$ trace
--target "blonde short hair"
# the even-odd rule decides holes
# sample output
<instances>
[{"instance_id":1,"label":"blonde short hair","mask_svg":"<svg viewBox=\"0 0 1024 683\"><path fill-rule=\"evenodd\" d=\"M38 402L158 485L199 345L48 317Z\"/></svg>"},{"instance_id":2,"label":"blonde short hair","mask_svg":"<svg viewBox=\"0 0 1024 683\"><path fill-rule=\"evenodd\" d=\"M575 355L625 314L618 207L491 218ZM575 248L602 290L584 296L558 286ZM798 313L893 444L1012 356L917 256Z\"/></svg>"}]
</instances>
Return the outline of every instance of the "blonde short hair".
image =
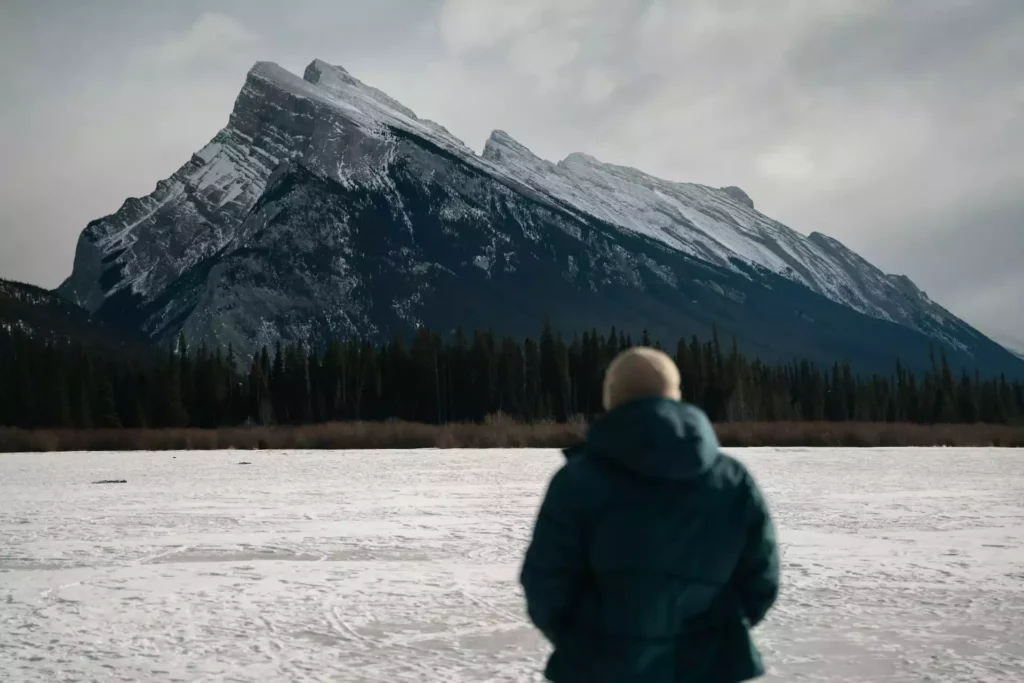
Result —
<instances>
[{"instance_id":1,"label":"blonde short hair","mask_svg":"<svg viewBox=\"0 0 1024 683\"><path fill-rule=\"evenodd\" d=\"M603 389L603 403L605 410L609 411L625 403L643 398L660 397L681 401L680 373L674 361L662 351L647 347L634 347L621 352L611 363L605 375Z\"/></svg>"}]
</instances>

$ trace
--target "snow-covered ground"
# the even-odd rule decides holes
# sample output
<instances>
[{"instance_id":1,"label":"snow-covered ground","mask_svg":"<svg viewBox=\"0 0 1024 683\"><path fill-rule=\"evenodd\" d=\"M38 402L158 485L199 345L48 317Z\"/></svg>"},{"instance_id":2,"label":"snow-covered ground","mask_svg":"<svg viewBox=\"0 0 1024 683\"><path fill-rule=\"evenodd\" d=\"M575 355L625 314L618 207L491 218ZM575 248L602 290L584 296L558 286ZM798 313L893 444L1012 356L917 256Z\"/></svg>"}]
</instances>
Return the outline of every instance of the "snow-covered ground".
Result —
<instances>
[{"instance_id":1,"label":"snow-covered ground","mask_svg":"<svg viewBox=\"0 0 1024 683\"><path fill-rule=\"evenodd\" d=\"M4 682L29 681L537 681L548 648L525 621L516 576L539 496L561 456L553 451L425 451L421 452L265 452L0 455L0 671ZM1024 681L1024 452L992 450L735 450L757 473L775 509L784 553L784 592L757 638L772 672L764 681L902 682L943 681L996 683ZM98 479L127 479L127 484L92 485Z\"/></svg>"}]
</instances>

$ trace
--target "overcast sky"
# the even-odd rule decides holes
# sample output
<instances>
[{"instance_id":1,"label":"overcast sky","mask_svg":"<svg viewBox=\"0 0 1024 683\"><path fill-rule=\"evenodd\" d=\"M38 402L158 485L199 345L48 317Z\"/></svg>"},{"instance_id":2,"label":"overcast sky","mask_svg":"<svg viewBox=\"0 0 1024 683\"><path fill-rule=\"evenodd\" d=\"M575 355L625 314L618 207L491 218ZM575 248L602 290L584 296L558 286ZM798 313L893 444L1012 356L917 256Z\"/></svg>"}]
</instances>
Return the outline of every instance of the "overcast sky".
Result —
<instances>
[{"instance_id":1,"label":"overcast sky","mask_svg":"<svg viewBox=\"0 0 1024 683\"><path fill-rule=\"evenodd\" d=\"M989 334L1024 343L1024 0L287 0L4 0L0 6L0 276L54 287L70 272L77 236L89 220L114 212L126 197L146 195L223 127L250 65L257 60L272 60L298 73L315 57L337 64L447 128L479 152L491 130L501 128L545 158L557 160L576 150L674 180L743 187L761 211L806 234L815 230L836 237L888 272L907 274L933 298Z\"/></svg>"}]
</instances>

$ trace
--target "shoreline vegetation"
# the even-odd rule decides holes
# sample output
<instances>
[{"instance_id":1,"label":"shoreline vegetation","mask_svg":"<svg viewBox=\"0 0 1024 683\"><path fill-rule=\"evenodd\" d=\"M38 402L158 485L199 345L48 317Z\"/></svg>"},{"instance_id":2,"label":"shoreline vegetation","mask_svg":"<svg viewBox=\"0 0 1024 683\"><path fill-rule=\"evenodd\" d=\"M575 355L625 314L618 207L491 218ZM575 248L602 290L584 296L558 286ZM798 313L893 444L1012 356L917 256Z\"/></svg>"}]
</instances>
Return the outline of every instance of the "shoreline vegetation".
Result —
<instances>
[{"instance_id":1,"label":"shoreline vegetation","mask_svg":"<svg viewBox=\"0 0 1024 683\"><path fill-rule=\"evenodd\" d=\"M435 425L394 420L382 422L341 422L295 426L261 426L206 429L190 428L140 429L32 429L0 428L0 453L29 452L212 450L375 450L449 448L481 449L562 448L581 442L588 426L582 421L563 423L548 422L524 423L498 414L478 423ZM981 447L1024 448L1024 426L980 424L947 424L925 425L905 423L853 422L727 422L714 425L724 448L753 447Z\"/></svg>"},{"instance_id":2,"label":"shoreline vegetation","mask_svg":"<svg viewBox=\"0 0 1024 683\"><path fill-rule=\"evenodd\" d=\"M171 347L140 356L0 329L0 452L224 450L347 450L433 448L562 448L581 442L590 423L602 414L603 377L610 362L623 350L638 345L665 348L644 330L638 339L615 328L563 336L546 320L536 338L515 339L480 330L447 336L421 328L409 339L398 335L390 342L348 339L312 349L296 344L262 347L250 358L236 355L233 349L190 348L182 336ZM1010 376L982 377L977 370L954 369L941 347L915 372L896 359L890 374L857 373L846 361L821 366L807 359L768 363L740 351L735 340L724 341L713 325L710 340L680 338L671 354L680 371L681 394L708 414L724 447L1024 447L1024 381Z\"/></svg>"},{"instance_id":3,"label":"shoreline vegetation","mask_svg":"<svg viewBox=\"0 0 1024 683\"><path fill-rule=\"evenodd\" d=\"M822 366L808 359L766 362L746 354L713 327L709 340L679 338L673 350L642 332L638 339L614 328L605 336L595 330L565 337L545 321L537 338L516 339L481 330L444 335L421 328L410 338L397 336L389 342L349 339L311 348L296 344L260 348L252 357L236 355L233 348L190 348L183 336L169 347L140 358L121 351L104 354L90 346L0 331L0 425L28 430L54 431L103 429L170 430L202 438L197 430L221 430L246 444L261 437L232 429L242 425L283 426L265 438L332 442L503 442L547 443L558 429L540 425L592 420L601 413L603 374L619 352L637 345L667 349L679 368L683 397L701 407L714 423L871 423L1024 425L1024 381L1012 376L983 377L977 369L954 369L941 346L914 371L894 357L892 370L884 375L858 372L846 361ZM428 428L308 427L302 425L378 423L393 419L410 424L451 425L482 424L498 413L524 425L503 432L462 426ZM771 428L770 440L766 428L748 429L743 442L788 440L792 429ZM830 442L837 428L812 427L801 439ZM846 440L880 442L884 437L860 429ZM917 442L948 438L909 436L902 439ZM391 436L323 436L371 432Z\"/></svg>"}]
</instances>

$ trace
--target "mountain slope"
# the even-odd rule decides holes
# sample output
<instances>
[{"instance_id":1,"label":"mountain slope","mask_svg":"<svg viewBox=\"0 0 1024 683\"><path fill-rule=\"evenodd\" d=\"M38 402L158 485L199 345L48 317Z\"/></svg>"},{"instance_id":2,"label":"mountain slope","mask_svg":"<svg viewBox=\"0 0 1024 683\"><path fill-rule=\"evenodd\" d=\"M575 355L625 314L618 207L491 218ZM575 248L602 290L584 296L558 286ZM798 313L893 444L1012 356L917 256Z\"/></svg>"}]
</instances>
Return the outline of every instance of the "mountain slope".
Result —
<instances>
[{"instance_id":1,"label":"mountain slope","mask_svg":"<svg viewBox=\"0 0 1024 683\"><path fill-rule=\"evenodd\" d=\"M0 333L11 332L24 334L40 341L53 341L60 342L75 341L105 352L111 356L122 356L126 351L135 354L153 354L154 350L146 340L137 335L114 328L98 320L87 311L48 291L31 285L0 279Z\"/></svg>"},{"instance_id":2,"label":"mountain slope","mask_svg":"<svg viewBox=\"0 0 1024 683\"><path fill-rule=\"evenodd\" d=\"M999 343L1012 354L1024 360L1024 342L1020 341L1020 340L1004 337L995 340Z\"/></svg>"},{"instance_id":3,"label":"mountain slope","mask_svg":"<svg viewBox=\"0 0 1024 683\"><path fill-rule=\"evenodd\" d=\"M682 333L706 333L713 323L735 333L744 345L778 357L799 354L825 360L847 355L864 366L889 366L897 354L926 358L928 343L941 342L961 364L1015 368L1014 357L922 294L907 278L884 274L838 242L816 233L806 237L760 214L743 190L671 182L575 153L556 164L540 159L503 132L494 132L479 157L439 125L423 120L384 93L360 83L343 69L316 60L300 78L270 63L257 63L250 72L225 129L148 197L128 200L117 213L89 223L78 242L74 270L59 292L105 319L163 341L183 330L192 341L229 342L246 351L281 338L314 342L350 334L386 335L421 323L443 328L489 324L509 333L532 332L546 313L566 329L617 324L645 327L670 339Z\"/></svg>"}]
</instances>

